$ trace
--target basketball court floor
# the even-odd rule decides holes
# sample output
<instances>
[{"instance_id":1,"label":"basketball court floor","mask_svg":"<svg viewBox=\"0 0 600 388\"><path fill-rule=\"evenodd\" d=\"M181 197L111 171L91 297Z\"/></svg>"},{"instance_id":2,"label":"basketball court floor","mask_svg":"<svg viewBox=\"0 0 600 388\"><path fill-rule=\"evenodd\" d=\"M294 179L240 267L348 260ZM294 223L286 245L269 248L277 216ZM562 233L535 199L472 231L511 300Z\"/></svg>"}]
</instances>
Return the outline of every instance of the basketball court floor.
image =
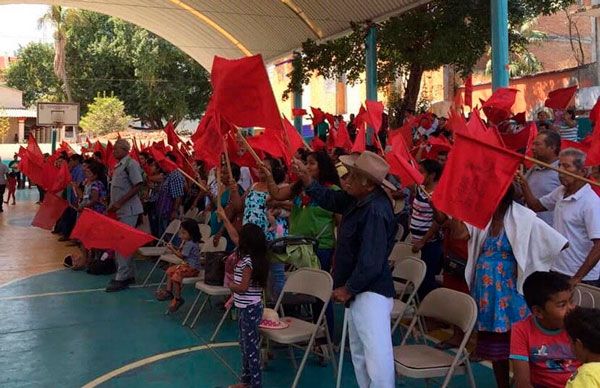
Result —
<instances>
[{"instance_id":1,"label":"basketball court floor","mask_svg":"<svg viewBox=\"0 0 600 388\"><path fill-rule=\"evenodd\" d=\"M144 288L136 286L127 291L109 294L103 291L109 276L95 276L62 268L62 257L76 249L58 241L50 232L32 227L30 223L36 211L37 190L18 190L17 205L5 205L5 212L0 214L0 349L0 387L225 387L237 381L241 362L237 339L237 322L228 318L214 343L208 341L222 313L217 304L203 314L193 330L181 325L183 317L194 297L193 289L184 293L186 303L177 314L165 316L166 303L154 300L153 292L156 286ZM264 387L285 387L291 385L295 373L287 348L275 349L275 357L263 371ZM328 364L323 367L315 357L310 357L300 382L301 387L335 387L333 368ZM474 368L478 386L493 386L492 370L478 363ZM350 356L346 352L342 387L356 387ZM408 379L397 380L398 387L425 387L425 382ZM149 263L137 261L138 278L142 279L149 269ZM466 378L455 377L452 387L467 387ZM340 329L342 311L336 309L338 321ZM157 273L156 282L161 275Z\"/></svg>"}]
</instances>

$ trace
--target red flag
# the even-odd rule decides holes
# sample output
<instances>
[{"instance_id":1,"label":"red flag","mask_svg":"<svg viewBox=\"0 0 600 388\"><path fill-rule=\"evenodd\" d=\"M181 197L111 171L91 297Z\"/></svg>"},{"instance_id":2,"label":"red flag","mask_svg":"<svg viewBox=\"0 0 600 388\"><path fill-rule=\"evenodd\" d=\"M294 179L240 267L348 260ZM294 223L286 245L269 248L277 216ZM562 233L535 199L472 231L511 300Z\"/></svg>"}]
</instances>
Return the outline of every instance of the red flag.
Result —
<instances>
[{"instance_id":1,"label":"red flag","mask_svg":"<svg viewBox=\"0 0 600 388\"><path fill-rule=\"evenodd\" d=\"M311 144L311 148L315 151L326 149L327 145L317 136L316 136L312 139Z\"/></svg>"},{"instance_id":2,"label":"red flag","mask_svg":"<svg viewBox=\"0 0 600 388\"><path fill-rule=\"evenodd\" d=\"M374 130L376 134L380 131L382 123L382 117L384 110L384 106L382 102L368 100L366 101L367 119L368 123Z\"/></svg>"},{"instance_id":3,"label":"red flag","mask_svg":"<svg viewBox=\"0 0 600 388\"><path fill-rule=\"evenodd\" d=\"M178 148L178 144L183 143L182 141L176 133L172 121L168 121L167 125L163 129L167 136L167 143L173 147L174 149Z\"/></svg>"},{"instance_id":4,"label":"red flag","mask_svg":"<svg viewBox=\"0 0 600 388\"><path fill-rule=\"evenodd\" d=\"M528 146L530 138L530 133L531 127L527 126L520 131L516 133L499 133L506 147L507 148L514 151L523 150Z\"/></svg>"},{"instance_id":5,"label":"red flag","mask_svg":"<svg viewBox=\"0 0 600 388\"><path fill-rule=\"evenodd\" d=\"M352 147L352 142L348 132L346 123L343 121L341 121L338 128L334 144L334 147L343 149L347 151L350 151Z\"/></svg>"},{"instance_id":6,"label":"red flag","mask_svg":"<svg viewBox=\"0 0 600 388\"><path fill-rule=\"evenodd\" d=\"M530 122L528 126L529 130L529 136L525 153L526 156L534 158L533 157L533 143L538 134L538 131L537 126L535 122ZM532 168L533 163L526 160L524 165L528 168Z\"/></svg>"},{"instance_id":7,"label":"red flag","mask_svg":"<svg viewBox=\"0 0 600 388\"><path fill-rule=\"evenodd\" d=\"M277 131L269 129L266 129L263 133L256 136L248 137L246 139L249 145L255 150L259 150L264 152L276 158L287 159L287 154L286 147L281 137L277 135Z\"/></svg>"},{"instance_id":8,"label":"red flag","mask_svg":"<svg viewBox=\"0 0 600 388\"><path fill-rule=\"evenodd\" d=\"M154 147L148 149L153 159L158 163L162 170L168 173L178 169L178 165L165 156L162 152Z\"/></svg>"},{"instance_id":9,"label":"red flag","mask_svg":"<svg viewBox=\"0 0 600 388\"><path fill-rule=\"evenodd\" d=\"M512 116L511 109L514 104L518 90L509 88L498 88L486 102L482 102L482 109L490 122L496 124L508 119Z\"/></svg>"},{"instance_id":10,"label":"red flag","mask_svg":"<svg viewBox=\"0 0 600 388\"><path fill-rule=\"evenodd\" d=\"M568 107L576 92L578 87L576 86L570 86L572 87L563 88L554 90L549 93L544 105L549 108L559 110L563 110Z\"/></svg>"},{"instance_id":11,"label":"red flag","mask_svg":"<svg viewBox=\"0 0 600 388\"><path fill-rule=\"evenodd\" d=\"M429 145L429 151L422 157L425 159L436 159L440 152L448 152L452 149L452 145L448 139L442 135L440 136L430 136L427 141Z\"/></svg>"},{"instance_id":12,"label":"red flag","mask_svg":"<svg viewBox=\"0 0 600 388\"><path fill-rule=\"evenodd\" d=\"M600 122L596 122L596 124L593 132L582 141L589 146L586 158L586 166L600 166Z\"/></svg>"},{"instance_id":13,"label":"red flag","mask_svg":"<svg viewBox=\"0 0 600 388\"><path fill-rule=\"evenodd\" d=\"M591 110L589 114L589 119L594 123L598 122L600 118L600 98L598 98L595 104Z\"/></svg>"},{"instance_id":14,"label":"red flag","mask_svg":"<svg viewBox=\"0 0 600 388\"><path fill-rule=\"evenodd\" d=\"M406 159L393 148L393 149L384 156L390 167L390 173L399 177L402 185L405 186L410 186L416 184L421 185L424 181L424 176Z\"/></svg>"},{"instance_id":15,"label":"red flag","mask_svg":"<svg viewBox=\"0 0 600 388\"><path fill-rule=\"evenodd\" d=\"M194 134L194 149L195 159L204 161L208 168L211 168L220 165L221 155L224 151L223 138L227 133L234 133L234 130L216 111L212 110L206 113Z\"/></svg>"},{"instance_id":16,"label":"red flag","mask_svg":"<svg viewBox=\"0 0 600 388\"><path fill-rule=\"evenodd\" d=\"M356 136L355 141L352 147L351 152L354 153L356 152L361 153L365 151L366 149L366 129L365 125L361 125L358 129Z\"/></svg>"},{"instance_id":17,"label":"red flag","mask_svg":"<svg viewBox=\"0 0 600 388\"><path fill-rule=\"evenodd\" d=\"M475 109L472 113L466 125L467 132L462 134L464 134L471 137L477 139L482 142L499 147L504 147L503 142L498 132L495 128L489 128L482 122L481 118L477 109Z\"/></svg>"},{"instance_id":18,"label":"red flag","mask_svg":"<svg viewBox=\"0 0 600 388\"><path fill-rule=\"evenodd\" d=\"M29 152L29 156L34 158L43 159L43 154L33 134L31 133L30 133L28 138L28 142L27 149Z\"/></svg>"},{"instance_id":19,"label":"red flag","mask_svg":"<svg viewBox=\"0 0 600 388\"><path fill-rule=\"evenodd\" d=\"M464 105L468 106L472 109L472 96L474 88L473 85L473 81L472 74L469 74L465 81L464 100Z\"/></svg>"},{"instance_id":20,"label":"red flag","mask_svg":"<svg viewBox=\"0 0 600 388\"><path fill-rule=\"evenodd\" d=\"M324 112L319 108L310 107L311 111L312 111L313 121L312 123L315 128L318 124L319 124L325 121L326 117L326 113Z\"/></svg>"},{"instance_id":21,"label":"red flag","mask_svg":"<svg viewBox=\"0 0 600 388\"><path fill-rule=\"evenodd\" d=\"M71 234L72 238L77 239L82 242L85 248L108 249L114 250L124 256L130 256L140 247L155 239L152 236L126 224L120 222L86 208L81 214Z\"/></svg>"},{"instance_id":22,"label":"red flag","mask_svg":"<svg viewBox=\"0 0 600 388\"><path fill-rule=\"evenodd\" d=\"M96 141L93 147L93 151L94 153L99 152L102 156L102 160L104 160L105 149L99 141Z\"/></svg>"},{"instance_id":23,"label":"red flag","mask_svg":"<svg viewBox=\"0 0 600 388\"><path fill-rule=\"evenodd\" d=\"M70 156L76 153L73 149L67 142L63 141L62 141L59 148L60 150L64 151Z\"/></svg>"},{"instance_id":24,"label":"red flag","mask_svg":"<svg viewBox=\"0 0 600 388\"><path fill-rule=\"evenodd\" d=\"M283 118L284 129L286 130L287 136L289 140L290 149L288 151L289 160L291 161L292 158L297 151L299 149L304 147L304 140L300 134L287 118Z\"/></svg>"},{"instance_id":25,"label":"red flag","mask_svg":"<svg viewBox=\"0 0 600 388\"><path fill-rule=\"evenodd\" d=\"M359 110L359 111L355 117L354 122L356 128L360 128L363 124L368 122L367 121L366 116L367 116L367 112L364 106L362 104Z\"/></svg>"},{"instance_id":26,"label":"red flag","mask_svg":"<svg viewBox=\"0 0 600 388\"><path fill-rule=\"evenodd\" d=\"M45 194L44 200L40 206L32 222L32 226L34 226L49 230L52 230L56 223L68 206L67 201L50 192Z\"/></svg>"},{"instance_id":27,"label":"red flag","mask_svg":"<svg viewBox=\"0 0 600 388\"><path fill-rule=\"evenodd\" d=\"M234 60L230 60L216 56L214 58L211 75L211 81L213 89L214 108L230 123L240 127L251 127L256 126L284 131L281 118L261 54Z\"/></svg>"},{"instance_id":28,"label":"red flag","mask_svg":"<svg viewBox=\"0 0 600 388\"><path fill-rule=\"evenodd\" d=\"M136 138L134 136L133 141L133 145L130 152L130 157L140 163L140 160L139 155L140 151L137 144Z\"/></svg>"},{"instance_id":29,"label":"red flag","mask_svg":"<svg viewBox=\"0 0 600 388\"><path fill-rule=\"evenodd\" d=\"M523 161L523 156L507 150L464 135L456 132L456 141L432 198L434 204L436 208L458 219L469 223L481 229L486 227L507 189L512 182L518 166Z\"/></svg>"},{"instance_id":30,"label":"red flag","mask_svg":"<svg viewBox=\"0 0 600 388\"><path fill-rule=\"evenodd\" d=\"M109 141L108 140L107 145L105 151L103 155L103 162L109 171L113 171L115 166L116 166L117 162L113 154L113 144Z\"/></svg>"},{"instance_id":31,"label":"red flag","mask_svg":"<svg viewBox=\"0 0 600 388\"><path fill-rule=\"evenodd\" d=\"M63 162L58 169L52 166L52 175L48 181L46 188L49 192L54 193L60 192L66 188L72 180L71 174L67 162Z\"/></svg>"},{"instance_id":32,"label":"red flag","mask_svg":"<svg viewBox=\"0 0 600 388\"><path fill-rule=\"evenodd\" d=\"M296 117L303 116L307 114L307 112L305 109L299 108L292 108L292 117Z\"/></svg>"},{"instance_id":33,"label":"red flag","mask_svg":"<svg viewBox=\"0 0 600 388\"><path fill-rule=\"evenodd\" d=\"M511 119L515 121L517 123L521 125L525 125L526 123L526 112L520 112L512 117Z\"/></svg>"}]
</instances>

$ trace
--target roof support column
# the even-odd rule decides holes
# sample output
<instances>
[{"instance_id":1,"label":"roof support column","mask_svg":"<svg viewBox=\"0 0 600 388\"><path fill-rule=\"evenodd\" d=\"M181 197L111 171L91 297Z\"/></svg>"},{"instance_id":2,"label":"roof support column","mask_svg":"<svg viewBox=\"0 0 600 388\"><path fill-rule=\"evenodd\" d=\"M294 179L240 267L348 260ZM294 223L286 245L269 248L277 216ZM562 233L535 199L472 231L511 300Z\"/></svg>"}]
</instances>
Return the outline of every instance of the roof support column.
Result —
<instances>
[{"instance_id":1,"label":"roof support column","mask_svg":"<svg viewBox=\"0 0 600 388\"><path fill-rule=\"evenodd\" d=\"M377 101L377 42L377 28L373 23L369 28L365 41L366 59L366 96L367 100ZM374 132L374 128L367 128L367 145L371 145L374 144L372 137Z\"/></svg>"},{"instance_id":2,"label":"roof support column","mask_svg":"<svg viewBox=\"0 0 600 388\"><path fill-rule=\"evenodd\" d=\"M494 91L499 88L509 86L509 50L508 27L508 0L491 0L491 22L492 44L492 87Z\"/></svg>"},{"instance_id":3,"label":"roof support column","mask_svg":"<svg viewBox=\"0 0 600 388\"><path fill-rule=\"evenodd\" d=\"M294 85L298 88L293 94L293 107L297 109L302 109L303 103L303 86L301 82L299 85ZM292 62L293 72L302 71L301 53L295 51L294 55L294 59ZM298 116L294 116L294 126L299 133L302 134L303 116L302 115ZM300 69L297 68L300 67Z\"/></svg>"}]
</instances>

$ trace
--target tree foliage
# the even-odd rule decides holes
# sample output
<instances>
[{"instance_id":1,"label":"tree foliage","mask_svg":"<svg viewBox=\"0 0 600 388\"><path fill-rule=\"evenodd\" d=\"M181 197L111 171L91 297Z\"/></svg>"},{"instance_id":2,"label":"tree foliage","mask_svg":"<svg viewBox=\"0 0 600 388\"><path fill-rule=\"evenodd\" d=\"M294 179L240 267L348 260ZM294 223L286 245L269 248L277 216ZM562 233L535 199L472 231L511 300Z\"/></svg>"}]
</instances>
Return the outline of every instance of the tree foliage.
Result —
<instances>
[{"instance_id":1,"label":"tree foliage","mask_svg":"<svg viewBox=\"0 0 600 388\"><path fill-rule=\"evenodd\" d=\"M125 130L127 128L131 118L125 114L125 109L124 104L121 100L114 96L104 96L96 96L93 102L87 106L87 113L80 119L80 126L89 134L95 136L101 135L112 132Z\"/></svg>"},{"instance_id":2,"label":"tree foliage","mask_svg":"<svg viewBox=\"0 0 600 388\"><path fill-rule=\"evenodd\" d=\"M161 128L166 120L171 119L177 122L185 118L198 119L205 109L211 92L207 71L182 51L163 39L145 30L116 18L84 10L68 9L64 19L64 26L67 82L74 102L80 102L82 114L86 113L87 107L100 92L114 95L124 102L126 113L155 128ZM56 95L61 98L65 97L60 88L60 83L53 73L54 50L49 45L31 44L19 52L20 62L9 70L7 77L12 86L24 91L27 104L35 103L44 96Z\"/></svg>"},{"instance_id":3,"label":"tree foliage","mask_svg":"<svg viewBox=\"0 0 600 388\"><path fill-rule=\"evenodd\" d=\"M7 135L10 128L10 121L6 114L4 110L0 107L0 142L3 143L6 136Z\"/></svg>"},{"instance_id":4,"label":"tree foliage","mask_svg":"<svg viewBox=\"0 0 600 388\"><path fill-rule=\"evenodd\" d=\"M54 73L53 68L54 51L51 45L42 43L31 43L24 47L20 47L16 54L19 59L16 63L10 65L7 69L5 75L7 86L23 91L23 101L26 106L30 106L34 104L38 101L47 100L60 100L63 95L61 88L60 82Z\"/></svg>"},{"instance_id":5,"label":"tree foliage","mask_svg":"<svg viewBox=\"0 0 600 388\"><path fill-rule=\"evenodd\" d=\"M374 25L377 29L378 79L379 86L389 85L401 76L406 80L403 100L400 108L415 108L423 71L436 69L443 65L452 65L463 77L469 73L491 44L491 13L489 0L434 0L423 6ZM302 63L292 71L290 84L284 95L297 91L315 74L330 78L344 75L349 83L356 83L365 69L365 39L367 31L373 24L365 23L351 23L352 32L346 36L321 43L309 40L302 44L302 55L297 55L297 62ZM528 40L522 35L520 26L541 14L551 14L572 4L574 0L523 0L509 2L509 38L511 51L523 50Z\"/></svg>"}]
</instances>

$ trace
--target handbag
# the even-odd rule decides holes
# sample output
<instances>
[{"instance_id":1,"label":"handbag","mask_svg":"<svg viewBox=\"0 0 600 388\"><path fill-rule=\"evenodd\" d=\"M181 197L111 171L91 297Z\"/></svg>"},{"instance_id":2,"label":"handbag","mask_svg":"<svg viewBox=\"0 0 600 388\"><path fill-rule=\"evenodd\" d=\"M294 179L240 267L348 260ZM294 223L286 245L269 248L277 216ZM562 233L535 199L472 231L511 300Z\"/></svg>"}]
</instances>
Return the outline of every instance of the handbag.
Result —
<instances>
[{"instance_id":1,"label":"handbag","mask_svg":"<svg viewBox=\"0 0 600 388\"><path fill-rule=\"evenodd\" d=\"M452 276L462 279L464 279L467 261L463 259L452 256L447 256L444 265L444 272Z\"/></svg>"},{"instance_id":2,"label":"handbag","mask_svg":"<svg viewBox=\"0 0 600 388\"><path fill-rule=\"evenodd\" d=\"M225 260L227 257L227 253L223 252L205 252L205 270L204 281L207 285L218 286L223 286L224 282L225 268Z\"/></svg>"}]
</instances>

